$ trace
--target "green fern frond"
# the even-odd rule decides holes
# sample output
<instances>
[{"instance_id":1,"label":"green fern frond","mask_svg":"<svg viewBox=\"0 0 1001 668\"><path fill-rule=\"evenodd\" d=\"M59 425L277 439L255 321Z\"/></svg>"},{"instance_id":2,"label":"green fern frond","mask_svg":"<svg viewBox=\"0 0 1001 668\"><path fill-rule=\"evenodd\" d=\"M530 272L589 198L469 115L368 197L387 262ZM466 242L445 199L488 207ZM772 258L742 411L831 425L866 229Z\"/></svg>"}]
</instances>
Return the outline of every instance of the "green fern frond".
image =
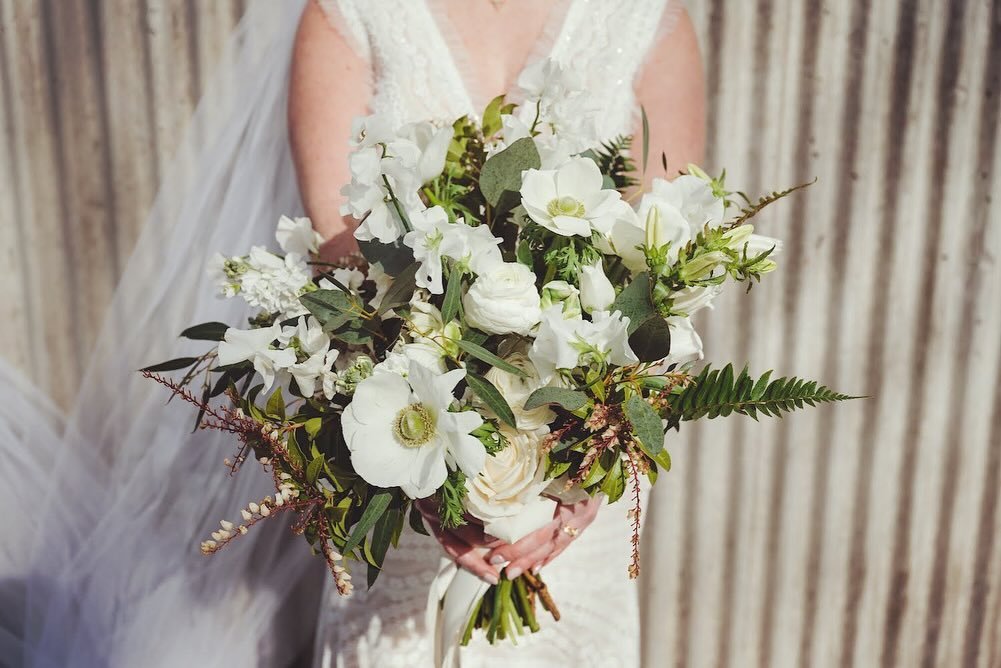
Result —
<instances>
[{"instance_id":1,"label":"green fern frond","mask_svg":"<svg viewBox=\"0 0 1001 668\"><path fill-rule=\"evenodd\" d=\"M708 366L685 387L677 390L670 396L666 417L669 427L675 427L682 421L689 421L706 417L710 419L737 413L757 419L758 414L780 417L782 413L822 403L846 401L857 397L836 392L814 381L793 377L771 380L771 370L756 380L749 375L746 366L735 378L733 366L729 364L722 369L712 369Z\"/></svg>"},{"instance_id":2,"label":"green fern frond","mask_svg":"<svg viewBox=\"0 0 1001 668\"><path fill-rule=\"evenodd\" d=\"M634 161L629 154L632 144L632 136L620 135L609 141L603 142L599 148L592 151L593 157L597 163L601 172L609 176L617 189L621 189L638 185L639 181L635 178L636 166Z\"/></svg>"}]
</instances>

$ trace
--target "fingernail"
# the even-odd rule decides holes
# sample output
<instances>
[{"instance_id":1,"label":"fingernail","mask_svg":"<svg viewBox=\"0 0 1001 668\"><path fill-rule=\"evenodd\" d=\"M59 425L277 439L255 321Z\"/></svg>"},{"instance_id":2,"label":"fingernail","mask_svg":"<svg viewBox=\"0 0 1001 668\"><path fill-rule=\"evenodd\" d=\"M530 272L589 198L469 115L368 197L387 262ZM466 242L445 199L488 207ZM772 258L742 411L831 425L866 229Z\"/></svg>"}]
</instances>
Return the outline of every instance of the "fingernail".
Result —
<instances>
[{"instance_id":1,"label":"fingernail","mask_svg":"<svg viewBox=\"0 0 1001 668\"><path fill-rule=\"evenodd\" d=\"M496 556L491 557L490 562L493 565L498 565L503 563L506 561L503 557L499 555L494 555Z\"/></svg>"},{"instance_id":2,"label":"fingernail","mask_svg":"<svg viewBox=\"0 0 1001 668\"><path fill-rule=\"evenodd\" d=\"M533 574L538 574L542 567L542 564L535 564L537 565L533 566L531 570L532 570Z\"/></svg>"},{"instance_id":3,"label":"fingernail","mask_svg":"<svg viewBox=\"0 0 1001 668\"><path fill-rule=\"evenodd\" d=\"M499 582L499 578L492 574L488 574L483 577L489 584L493 585L497 585Z\"/></svg>"},{"instance_id":4,"label":"fingernail","mask_svg":"<svg viewBox=\"0 0 1001 668\"><path fill-rule=\"evenodd\" d=\"M523 569L515 567L515 568L508 569L507 574L508 579L514 580L521 575L523 571Z\"/></svg>"}]
</instances>

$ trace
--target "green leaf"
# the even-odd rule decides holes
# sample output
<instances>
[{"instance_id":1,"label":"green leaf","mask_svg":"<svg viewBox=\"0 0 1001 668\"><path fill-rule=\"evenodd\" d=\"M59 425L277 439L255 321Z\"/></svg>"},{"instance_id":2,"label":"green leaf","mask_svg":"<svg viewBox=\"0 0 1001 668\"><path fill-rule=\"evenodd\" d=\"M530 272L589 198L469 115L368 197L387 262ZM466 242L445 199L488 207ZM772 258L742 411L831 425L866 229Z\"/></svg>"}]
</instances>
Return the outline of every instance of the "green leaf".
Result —
<instances>
[{"instance_id":1,"label":"green leaf","mask_svg":"<svg viewBox=\"0 0 1001 668\"><path fill-rule=\"evenodd\" d=\"M190 327L184 330L179 336L194 340L200 340L219 341L223 340L225 333L230 327L224 323L218 322L209 322Z\"/></svg>"},{"instance_id":2,"label":"green leaf","mask_svg":"<svg viewBox=\"0 0 1001 668\"><path fill-rule=\"evenodd\" d=\"M306 469L306 475L307 481L311 484L315 483L323 469L324 461L322 455L311 460Z\"/></svg>"},{"instance_id":3,"label":"green leaf","mask_svg":"<svg viewBox=\"0 0 1001 668\"><path fill-rule=\"evenodd\" d=\"M625 489L625 479L623 474L621 458L617 457L614 463L607 473L602 481L601 490L607 497L609 503L617 501L622 495Z\"/></svg>"},{"instance_id":4,"label":"green leaf","mask_svg":"<svg viewBox=\"0 0 1001 668\"><path fill-rule=\"evenodd\" d=\"M368 586L372 587L380 572L387 552L398 524L403 520L402 512L396 508L392 508L383 514L376 523L369 545L369 551L371 555L373 568L368 568Z\"/></svg>"},{"instance_id":5,"label":"green leaf","mask_svg":"<svg viewBox=\"0 0 1001 668\"><path fill-rule=\"evenodd\" d=\"M162 372L178 370L189 367L199 361L200 357L182 357L143 368L141 371L148 372Z\"/></svg>"},{"instance_id":6,"label":"green leaf","mask_svg":"<svg viewBox=\"0 0 1001 668\"><path fill-rule=\"evenodd\" d=\"M285 403L280 386L272 393L267 402L265 412L268 416L273 417L279 420L284 420L285 416Z\"/></svg>"},{"instance_id":7,"label":"green leaf","mask_svg":"<svg viewBox=\"0 0 1001 668\"><path fill-rule=\"evenodd\" d=\"M641 104L642 136L642 169L645 174L647 168L649 151L649 139L650 135L648 118L644 108Z\"/></svg>"},{"instance_id":8,"label":"green leaf","mask_svg":"<svg viewBox=\"0 0 1001 668\"><path fill-rule=\"evenodd\" d=\"M384 271L392 276L396 276L413 261L413 251L398 239L389 245L375 240L358 242L359 248L369 264L379 263Z\"/></svg>"},{"instance_id":9,"label":"green leaf","mask_svg":"<svg viewBox=\"0 0 1001 668\"><path fill-rule=\"evenodd\" d=\"M505 97L503 94L496 97L490 101L484 111L481 124L484 137L488 138L501 130L502 126L501 116L504 105Z\"/></svg>"},{"instance_id":10,"label":"green leaf","mask_svg":"<svg viewBox=\"0 0 1001 668\"><path fill-rule=\"evenodd\" d=\"M394 494L388 490L381 490L369 498L364 511L358 522L353 528L351 533L342 550L342 554L348 554L361 544L366 535L388 508Z\"/></svg>"},{"instance_id":11,"label":"green leaf","mask_svg":"<svg viewBox=\"0 0 1001 668\"><path fill-rule=\"evenodd\" d=\"M651 298L651 292L650 277L647 271L637 275L627 287L617 296L610 309L612 311L619 311L622 315L630 318L628 329L629 334L633 333L644 323L653 316L658 314Z\"/></svg>"},{"instance_id":12,"label":"green leaf","mask_svg":"<svg viewBox=\"0 0 1001 668\"><path fill-rule=\"evenodd\" d=\"M409 304L416 288L416 273L419 267L419 263L413 262L398 274L384 296L378 308L378 314L382 315L392 309Z\"/></svg>"},{"instance_id":13,"label":"green leaf","mask_svg":"<svg viewBox=\"0 0 1001 668\"><path fill-rule=\"evenodd\" d=\"M670 352L671 340L670 329L665 319L657 313L644 321L637 327L629 337L629 345L641 362L654 362L664 359Z\"/></svg>"},{"instance_id":14,"label":"green leaf","mask_svg":"<svg viewBox=\"0 0 1001 668\"><path fill-rule=\"evenodd\" d=\"M485 200L493 207L497 207L505 192L516 193L520 191L523 171L533 168L537 169L541 167L541 160L533 139L528 136L515 142L502 151L494 155L485 162L481 170L479 186Z\"/></svg>"},{"instance_id":15,"label":"green leaf","mask_svg":"<svg viewBox=\"0 0 1001 668\"><path fill-rule=\"evenodd\" d=\"M409 513L409 523L412 529L420 535L428 536L430 535L424 524L423 517L416 505L417 504L412 504Z\"/></svg>"},{"instance_id":16,"label":"green leaf","mask_svg":"<svg viewBox=\"0 0 1001 668\"><path fill-rule=\"evenodd\" d=\"M516 419L508 403L493 384L485 378L467 371L466 380L469 387L486 405L492 411L504 422L513 428L517 428Z\"/></svg>"},{"instance_id":17,"label":"green leaf","mask_svg":"<svg viewBox=\"0 0 1001 668\"><path fill-rule=\"evenodd\" d=\"M664 449L664 429L662 419L652 407L642 397L634 395L625 402L624 410L627 418L633 426L633 433L637 437L644 452L653 457Z\"/></svg>"},{"instance_id":18,"label":"green leaf","mask_svg":"<svg viewBox=\"0 0 1001 668\"><path fill-rule=\"evenodd\" d=\"M549 404L556 404L570 411L576 410L587 404L588 398L586 394L579 391L555 387L543 387L534 391L525 402L524 410L531 410Z\"/></svg>"},{"instance_id":19,"label":"green leaf","mask_svg":"<svg viewBox=\"0 0 1001 668\"><path fill-rule=\"evenodd\" d=\"M524 371L512 365L479 345L464 339L454 341L459 348L471 356L489 364L499 369L521 377L526 377L527 375Z\"/></svg>"},{"instance_id":20,"label":"green leaf","mask_svg":"<svg viewBox=\"0 0 1001 668\"><path fill-rule=\"evenodd\" d=\"M302 295L298 301L325 327L336 328L348 320L358 316L360 312L359 308L350 295L340 290L318 290Z\"/></svg>"},{"instance_id":21,"label":"green leaf","mask_svg":"<svg viewBox=\"0 0 1001 668\"><path fill-rule=\"evenodd\" d=\"M461 289L464 272L453 267L448 280L441 311L442 321L445 323L449 323L459 314L461 306Z\"/></svg>"}]
</instances>

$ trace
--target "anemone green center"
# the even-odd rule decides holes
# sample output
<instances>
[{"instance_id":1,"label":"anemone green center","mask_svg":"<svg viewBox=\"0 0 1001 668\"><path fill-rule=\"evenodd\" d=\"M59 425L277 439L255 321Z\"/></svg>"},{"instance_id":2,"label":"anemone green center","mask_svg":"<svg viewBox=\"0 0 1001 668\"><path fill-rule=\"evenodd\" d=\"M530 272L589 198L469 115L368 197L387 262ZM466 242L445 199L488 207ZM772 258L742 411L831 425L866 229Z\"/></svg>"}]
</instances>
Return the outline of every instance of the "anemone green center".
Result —
<instances>
[{"instance_id":1,"label":"anemone green center","mask_svg":"<svg viewBox=\"0 0 1001 668\"><path fill-rule=\"evenodd\" d=\"M570 196L563 196L554 199L549 202L547 206L547 211L551 217L562 216L583 217L585 213L585 208L582 202Z\"/></svg>"},{"instance_id":2,"label":"anemone green center","mask_svg":"<svg viewBox=\"0 0 1001 668\"><path fill-rule=\"evenodd\" d=\"M426 406L420 403L415 403L404 408L397 414L394 427L394 434L402 445L409 448L417 448L427 443L435 434L435 423L433 414Z\"/></svg>"}]
</instances>

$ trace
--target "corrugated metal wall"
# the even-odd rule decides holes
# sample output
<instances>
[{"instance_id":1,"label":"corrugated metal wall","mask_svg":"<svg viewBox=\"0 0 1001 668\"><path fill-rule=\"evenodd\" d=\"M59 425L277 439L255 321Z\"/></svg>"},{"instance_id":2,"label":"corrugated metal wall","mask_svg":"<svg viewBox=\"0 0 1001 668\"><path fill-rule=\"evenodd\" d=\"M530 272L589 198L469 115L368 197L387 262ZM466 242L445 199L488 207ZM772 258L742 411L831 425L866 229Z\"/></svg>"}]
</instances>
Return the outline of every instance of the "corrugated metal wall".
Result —
<instances>
[{"instance_id":1,"label":"corrugated metal wall","mask_svg":"<svg viewBox=\"0 0 1001 668\"><path fill-rule=\"evenodd\" d=\"M710 359L754 360L755 368L801 373L873 399L775 422L710 424L678 435L672 447L676 469L661 482L649 522L647 600L648 666L1001 666L1001 519L997 510L1001 455L1001 210L992 195L1001 189L998 122L1001 99L1001 4L996 0L847 0L836 2L693 0L689 4L703 43L710 94L711 167L727 166L730 182L752 192L819 177L817 185L762 217L761 230L787 240L783 270L742 298L733 294L702 322ZM238 0L0 0L0 203L0 351L67 405L106 304L173 148L243 3Z\"/></svg>"}]
</instances>

